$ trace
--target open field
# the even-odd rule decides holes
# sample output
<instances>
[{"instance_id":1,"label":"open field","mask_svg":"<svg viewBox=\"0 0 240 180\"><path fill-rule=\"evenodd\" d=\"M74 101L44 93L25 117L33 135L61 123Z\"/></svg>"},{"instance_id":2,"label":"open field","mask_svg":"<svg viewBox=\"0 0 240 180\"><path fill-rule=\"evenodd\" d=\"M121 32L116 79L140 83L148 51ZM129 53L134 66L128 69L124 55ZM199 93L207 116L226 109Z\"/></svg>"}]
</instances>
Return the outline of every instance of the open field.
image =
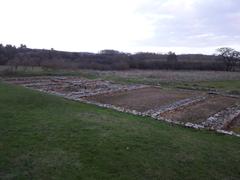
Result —
<instances>
[{"instance_id":1,"label":"open field","mask_svg":"<svg viewBox=\"0 0 240 180\"><path fill-rule=\"evenodd\" d=\"M203 88L217 89L224 90L234 93L234 92L240 94L240 79L236 80L232 80L218 81L202 82L197 85L198 86L202 87Z\"/></svg>"},{"instance_id":2,"label":"open field","mask_svg":"<svg viewBox=\"0 0 240 180\"><path fill-rule=\"evenodd\" d=\"M88 70L75 70L47 69L43 69L39 67L33 67L35 68L27 67L20 67L15 73L17 74L14 76L39 76L54 75L52 76L61 75L66 76L68 75L73 76L73 75L77 76L81 76L104 79L110 79L118 81L127 82L139 82L155 84L160 83L165 83L186 82L202 82L213 81L236 80L240 80L240 72L212 71L199 71L167 70L138 70L116 71L110 71ZM5 66L0 66L0 72L9 68Z\"/></svg>"},{"instance_id":3,"label":"open field","mask_svg":"<svg viewBox=\"0 0 240 180\"><path fill-rule=\"evenodd\" d=\"M121 83L156 85L160 85L164 87L176 88L204 90L217 90L224 91L229 93L240 94L240 72L209 71L190 71L156 70L141 70L119 71L107 71L85 70L75 70L43 69L38 67L30 68L32 67L26 68L20 67L16 72L5 75L10 76L71 76L75 76L82 77L90 79L94 79L109 80L117 83ZM4 66L0 66L0 75L3 75L3 71L8 68Z\"/></svg>"},{"instance_id":4,"label":"open field","mask_svg":"<svg viewBox=\"0 0 240 180\"><path fill-rule=\"evenodd\" d=\"M102 79L109 80L120 83L132 83L152 85L159 85L165 87L185 89L200 90L213 90L222 91L230 93L234 93L240 94L240 72L232 72L210 71L174 71L160 70L156 71L152 70L153 71L145 70L135 70L133 71L82 71L82 74L88 77L88 76L92 78L94 77Z\"/></svg>"},{"instance_id":5,"label":"open field","mask_svg":"<svg viewBox=\"0 0 240 180\"><path fill-rule=\"evenodd\" d=\"M20 87L0 83L0 179L125 179L217 179L239 179L240 147L239 138L230 136L219 135L212 132L189 129L171 125L153 120L151 118L139 117L76 102L69 101L62 98L37 92Z\"/></svg>"},{"instance_id":6,"label":"open field","mask_svg":"<svg viewBox=\"0 0 240 180\"><path fill-rule=\"evenodd\" d=\"M121 80L125 79L125 80L129 79L129 81L136 81L143 82L151 84L165 83L186 82L192 82L213 81L234 80L240 80L240 74L239 72L235 72L213 71L188 71L156 70L133 70L131 71L98 71L96 72L100 77L103 76L114 79L115 78Z\"/></svg>"}]
</instances>

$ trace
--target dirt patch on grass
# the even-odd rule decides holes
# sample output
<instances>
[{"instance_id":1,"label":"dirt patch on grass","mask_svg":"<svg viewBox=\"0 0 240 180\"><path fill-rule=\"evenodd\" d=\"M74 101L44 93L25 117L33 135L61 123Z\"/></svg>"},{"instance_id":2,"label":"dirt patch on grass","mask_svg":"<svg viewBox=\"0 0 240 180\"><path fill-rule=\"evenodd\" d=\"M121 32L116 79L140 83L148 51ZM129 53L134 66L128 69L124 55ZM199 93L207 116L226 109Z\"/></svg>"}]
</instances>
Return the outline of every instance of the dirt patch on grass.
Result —
<instances>
[{"instance_id":1,"label":"dirt patch on grass","mask_svg":"<svg viewBox=\"0 0 240 180\"><path fill-rule=\"evenodd\" d=\"M169 119L178 120L176 121L186 122L199 123L204 121L209 117L222 110L228 107L233 105L239 101L240 100L235 99L235 98L219 96L215 95L209 95L207 99L203 101L184 108L185 109L180 109L173 112L167 112L161 115L163 117Z\"/></svg>"},{"instance_id":2,"label":"dirt patch on grass","mask_svg":"<svg viewBox=\"0 0 240 180\"><path fill-rule=\"evenodd\" d=\"M227 129L228 130L233 131L240 134L240 116L239 116L233 120L229 125Z\"/></svg>"},{"instance_id":3,"label":"dirt patch on grass","mask_svg":"<svg viewBox=\"0 0 240 180\"><path fill-rule=\"evenodd\" d=\"M141 112L148 111L146 110L157 108L165 105L170 104L176 101L187 98L192 97L196 95L196 93L192 92L184 91L164 90L159 88L153 87L147 87L149 88L144 88L130 91L114 93L112 94L97 95L97 96L88 97L87 100L98 102L105 104L111 104L116 106L123 107L129 109L136 110Z\"/></svg>"}]
</instances>

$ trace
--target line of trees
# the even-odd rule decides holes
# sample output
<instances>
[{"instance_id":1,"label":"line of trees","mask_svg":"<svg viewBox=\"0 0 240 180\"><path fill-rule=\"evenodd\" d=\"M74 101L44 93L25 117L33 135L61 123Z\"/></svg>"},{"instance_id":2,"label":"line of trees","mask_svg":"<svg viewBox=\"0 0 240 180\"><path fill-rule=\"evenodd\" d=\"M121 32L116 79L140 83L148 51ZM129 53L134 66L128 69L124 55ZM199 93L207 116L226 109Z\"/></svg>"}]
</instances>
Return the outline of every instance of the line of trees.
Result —
<instances>
[{"instance_id":1,"label":"line of trees","mask_svg":"<svg viewBox=\"0 0 240 180\"><path fill-rule=\"evenodd\" d=\"M216 55L188 54L182 55L177 55L173 52L169 52L168 54L151 53L147 52L141 52L133 54L120 52L115 50L103 50L98 53L78 52L73 52L57 51L53 49L49 50L41 49L31 49L21 43L20 47L9 45L4 46L0 43L0 65L9 65L12 71L17 70L19 66L28 67L34 67L39 66L43 68L50 69L58 68L81 69L112 70L142 69L165 69L188 70L214 70L235 71L240 69L240 53L234 49L228 48L221 48L217 50L218 54Z\"/></svg>"}]
</instances>

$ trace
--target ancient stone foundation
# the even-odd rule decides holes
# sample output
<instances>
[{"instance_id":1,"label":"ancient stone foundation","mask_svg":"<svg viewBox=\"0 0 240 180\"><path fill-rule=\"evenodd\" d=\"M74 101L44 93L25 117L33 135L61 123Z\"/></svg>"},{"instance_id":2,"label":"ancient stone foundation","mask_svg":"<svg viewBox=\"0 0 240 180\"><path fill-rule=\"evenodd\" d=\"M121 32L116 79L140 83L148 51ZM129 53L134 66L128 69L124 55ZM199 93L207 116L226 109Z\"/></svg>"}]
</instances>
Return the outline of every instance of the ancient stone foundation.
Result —
<instances>
[{"instance_id":1,"label":"ancient stone foundation","mask_svg":"<svg viewBox=\"0 0 240 180\"><path fill-rule=\"evenodd\" d=\"M125 92L143 88L149 87L145 85L125 85L113 83L108 81L96 80L89 80L76 77L30 77L26 78L7 78L3 81L14 84L21 85L28 88L34 89L39 91L64 97L64 98L85 103L92 104L102 107L116 110L122 112L133 114L135 115L151 117L156 120L163 121L174 124L181 125L188 128L201 129L206 129L213 130L217 132L240 137L237 133L226 131L226 127L237 117L240 116L240 105L236 104L230 107L225 108L209 117L204 121L200 123L184 122L179 121L172 119L164 118L164 114L169 112L174 113L177 111L180 111L187 107L189 107L204 101L208 98L207 94L203 95L195 96L178 100L172 103L155 108L142 112L131 109L124 107L116 106L112 104L106 104L91 100L90 100L85 97L90 97L98 95L114 95L114 93Z\"/></svg>"}]
</instances>

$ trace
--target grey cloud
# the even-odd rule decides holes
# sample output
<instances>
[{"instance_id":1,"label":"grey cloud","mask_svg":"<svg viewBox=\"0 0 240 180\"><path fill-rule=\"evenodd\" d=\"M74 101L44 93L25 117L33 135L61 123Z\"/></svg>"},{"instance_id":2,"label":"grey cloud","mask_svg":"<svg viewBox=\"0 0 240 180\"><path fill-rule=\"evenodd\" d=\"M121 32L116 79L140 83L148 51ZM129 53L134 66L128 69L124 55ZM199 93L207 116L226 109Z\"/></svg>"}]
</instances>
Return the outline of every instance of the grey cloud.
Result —
<instances>
[{"instance_id":1,"label":"grey cloud","mask_svg":"<svg viewBox=\"0 0 240 180\"><path fill-rule=\"evenodd\" d=\"M152 21L155 28L154 37L142 43L147 43L148 45L159 46L175 46L204 47L209 46L234 45L240 41L239 32L240 34L240 15L239 11L240 7L240 3L239 0L194 0L192 4L187 4L186 7L182 6L177 0L153 0L151 4L139 10L139 13L143 13L151 21Z\"/></svg>"}]
</instances>

